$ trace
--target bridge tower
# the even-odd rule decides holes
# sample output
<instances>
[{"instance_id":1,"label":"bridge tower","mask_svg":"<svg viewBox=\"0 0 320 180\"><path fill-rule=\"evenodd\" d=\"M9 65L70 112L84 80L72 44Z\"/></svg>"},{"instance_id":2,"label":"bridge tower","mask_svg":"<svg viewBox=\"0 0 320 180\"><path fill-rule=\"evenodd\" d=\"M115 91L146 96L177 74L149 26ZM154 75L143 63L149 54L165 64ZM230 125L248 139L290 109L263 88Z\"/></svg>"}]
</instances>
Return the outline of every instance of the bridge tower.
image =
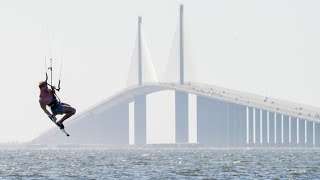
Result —
<instances>
[{"instance_id":1,"label":"bridge tower","mask_svg":"<svg viewBox=\"0 0 320 180\"><path fill-rule=\"evenodd\" d=\"M175 136L176 140L175 138L176 143L188 143L188 113L188 99L188 93L177 91L175 93L175 111L176 109L175 115L176 123ZM184 8L183 4L180 4L179 29L179 53L180 57L179 76L179 81L180 85L184 85L185 84L184 75L184 15Z\"/></svg>"},{"instance_id":2,"label":"bridge tower","mask_svg":"<svg viewBox=\"0 0 320 180\"><path fill-rule=\"evenodd\" d=\"M140 15L138 18L138 83L140 87L142 84L142 39L141 32L142 18Z\"/></svg>"},{"instance_id":3,"label":"bridge tower","mask_svg":"<svg viewBox=\"0 0 320 180\"><path fill-rule=\"evenodd\" d=\"M179 20L180 18L179 33L180 50L180 67L179 80L181 85L185 84L184 83L184 15L184 7L182 3L180 6L180 13Z\"/></svg>"},{"instance_id":4,"label":"bridge tower","mask_svg":"<svg viewBox=\"0 0 320 180\"><path fill-rule=\"evenodd\" d=\"M140 95L134 97L134 130L135 128L134 135L134 141L135 145L145 145L146 143L146 95ZM142 66L143 66L142 59L142 33L141 31L142 19L140 15L138 18L138 86L142 86L143 73Z\"/></svg>"}]
</instances>

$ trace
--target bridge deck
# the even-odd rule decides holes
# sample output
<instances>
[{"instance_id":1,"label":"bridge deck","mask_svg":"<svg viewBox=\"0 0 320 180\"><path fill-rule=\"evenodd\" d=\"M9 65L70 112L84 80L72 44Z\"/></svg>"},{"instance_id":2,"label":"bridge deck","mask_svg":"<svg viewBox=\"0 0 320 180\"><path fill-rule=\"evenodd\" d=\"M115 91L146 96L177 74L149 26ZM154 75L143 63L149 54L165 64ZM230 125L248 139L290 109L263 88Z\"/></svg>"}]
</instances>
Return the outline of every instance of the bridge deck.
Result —
<instances>
[{"instance_id":1,"label":"bridge deck","mask_svg":"<svg viewBox=\"0 0 320 180\"><path fill-rule=\"evenodd\" d=\"M320 108L279 99L257 95L255 94L238 91L216 86L198 83L193 83L189 82L182 85L178 83L146 83L141 86L133 86L125 89L121 91L101 102L92 107L88 108L84 113L99 109L103 106L102 110L123 101L132 102L135 95L148 94L159 91L166 90L176 90L194 94L210 98L233 103L277 113L311 121L320 122Z\"/></svg>"}]
</instances>

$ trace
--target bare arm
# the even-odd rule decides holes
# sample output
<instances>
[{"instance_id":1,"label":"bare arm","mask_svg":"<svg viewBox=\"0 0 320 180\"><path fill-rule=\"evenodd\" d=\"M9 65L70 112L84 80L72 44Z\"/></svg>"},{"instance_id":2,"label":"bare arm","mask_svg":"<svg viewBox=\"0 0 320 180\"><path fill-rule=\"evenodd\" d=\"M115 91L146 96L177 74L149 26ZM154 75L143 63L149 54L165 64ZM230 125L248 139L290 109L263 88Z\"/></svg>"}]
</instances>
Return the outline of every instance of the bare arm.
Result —
<instances>
[{"instance_id":1,"label":"bare arm","mask_svg":"<svg viewBox=\"0 0 320 180\"><path fill-rule=\"evenodd\" d=\"M46 105L45 103L44 105L44 103L40 101L41 102L39 102L41 107L45 113L49 116L52 116L50 112L47 110Z\"/></svg>"},{"instance_id":2,"label":"bare arm","mask_svg":"<svg viewBox=\"0 0 320 180\"><path fill-rule=\"evenodd\" d=\"M55 116L56 116L56 114L52 114L48 111L46 107L47 105L47 103L45 99L44 98L40 98L39 100L40 106L45 113L49 116L49 118L55 122L57 119ZM50 92L54 93L54 87L53 85L52 90L49 89ZM51 95L54 96L54 94Z\"/></svg>"}]
</instances>

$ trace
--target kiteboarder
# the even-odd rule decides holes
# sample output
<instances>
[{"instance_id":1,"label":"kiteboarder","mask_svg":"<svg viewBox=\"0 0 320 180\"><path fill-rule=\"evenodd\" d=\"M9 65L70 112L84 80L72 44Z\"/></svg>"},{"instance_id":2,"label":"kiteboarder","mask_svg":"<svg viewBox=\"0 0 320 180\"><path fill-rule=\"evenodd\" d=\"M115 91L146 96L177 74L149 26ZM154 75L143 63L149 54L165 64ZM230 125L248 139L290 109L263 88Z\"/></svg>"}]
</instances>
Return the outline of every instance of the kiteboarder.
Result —
<instances>
[{"instance_id":1,"label":"kiteboarder","mask_svg":"<svg viewBox=\"0 0 320 180\"><path fill-rule=\"evenodd\" d=\"M56 87L52 86L51 85L51 89L49 89L48 85L45 81L41 81L39 84L40 91L39 102L41 107L46 114L62 129L64 129L64 127L63 122L67 119L74 115L76 113L76 109L65 103L60 102L60 100L57 96L55 92ZM63 115L61 114L66 114L59 120L57 120L56 115L59 115L57 114ZM50 106L51 110L51 113L48 111L46 106Z\"/></svg>"}]
</instances>

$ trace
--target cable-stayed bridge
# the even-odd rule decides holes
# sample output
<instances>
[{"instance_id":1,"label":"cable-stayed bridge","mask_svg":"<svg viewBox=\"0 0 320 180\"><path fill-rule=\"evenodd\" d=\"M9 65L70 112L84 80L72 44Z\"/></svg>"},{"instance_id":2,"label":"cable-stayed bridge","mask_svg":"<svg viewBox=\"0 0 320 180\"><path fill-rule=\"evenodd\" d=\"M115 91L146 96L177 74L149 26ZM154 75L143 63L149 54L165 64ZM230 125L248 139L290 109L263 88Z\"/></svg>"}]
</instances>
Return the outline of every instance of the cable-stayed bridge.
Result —
<instances>
[{"instance_id":1,"label":"cable-stayed bridge","mask_svg":"<svg viewBox=\"0 0 320 180\"><path fill-rule=\"evenodd\" d=\"M147 141L147 95L154 93L167 90L174 92L175 124L175 143L189 143L189 119L194 118L197 123L197 144L210 145L220 147L249 146L289 146L295 147L299 146L308 147L320 146L320 108L304 105L282 100L257 95L205 84L191 82L192 70L192 59L187 55L189 51L183 20L183 5L180 6L179 27L173 45L170 57L165 80L160 83L152 62L144 37L142 26L142 20L139 16L137 38L128 79L128 88L121 91L76 116L70 120L66 121L65 125L71 135L68 139L56 129L51 129L32 141L33 144L107 144L112 146L129 144L129 125L130 117L134 122L134 145L145 145ZM197 112L191 115L190 111Z\"/></svg>"}]
</instances>

